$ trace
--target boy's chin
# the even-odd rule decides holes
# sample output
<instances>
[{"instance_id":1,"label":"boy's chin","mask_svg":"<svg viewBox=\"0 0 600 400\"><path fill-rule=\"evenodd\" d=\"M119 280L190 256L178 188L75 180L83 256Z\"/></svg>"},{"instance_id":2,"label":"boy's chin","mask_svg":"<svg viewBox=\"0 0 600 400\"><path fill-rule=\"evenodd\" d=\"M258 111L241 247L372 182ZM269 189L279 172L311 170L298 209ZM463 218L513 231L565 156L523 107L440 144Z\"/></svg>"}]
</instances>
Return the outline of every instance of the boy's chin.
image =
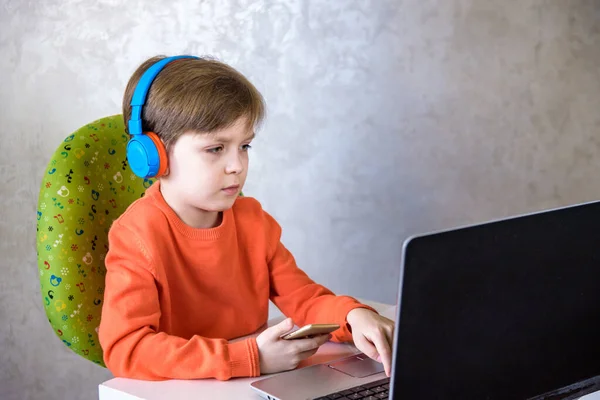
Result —
<instances>
[{"instance_id":1,"label":"boy's chin","mask_svg":"<svg viewBox=\"0 0 600 400\"><path fill-rule=\"evenodd\" d=\"M197 207L206 211L213 212L222 212L232 208L237 198L236 196L235 198L227 199L220 199L211 203L210 206L206 207Z\"/></svg>"}]
</instances>

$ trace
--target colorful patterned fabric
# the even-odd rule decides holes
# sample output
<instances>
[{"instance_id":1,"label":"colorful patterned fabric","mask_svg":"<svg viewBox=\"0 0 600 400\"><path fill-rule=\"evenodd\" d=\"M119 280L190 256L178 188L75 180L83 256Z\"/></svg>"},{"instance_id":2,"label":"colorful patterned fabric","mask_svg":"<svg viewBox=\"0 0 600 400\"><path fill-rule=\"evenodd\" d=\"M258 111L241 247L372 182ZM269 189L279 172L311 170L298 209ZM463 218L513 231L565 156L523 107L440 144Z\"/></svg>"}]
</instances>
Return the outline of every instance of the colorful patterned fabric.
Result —
<instances>
[{"instance_id":1,"label":"colorful patterned fabric","mask_svg":"<svg viewBox=\"0 0 600 400\"><path fill-rule=\"evenodd\" d=\"M55 332L65 345L78 354L100 365L105 367L97 334L103 301L105 269L104 259L108 249L108 231L112 223L133 201L142 196L154 180L141 179L133 174L126 161L126 145L129 138L124 129L122 115L115 115L98 120L81 128L65 139L54 154L43 177L37 209L37 254L43 302L48 319Z\"/></svg>"}]
</instances>

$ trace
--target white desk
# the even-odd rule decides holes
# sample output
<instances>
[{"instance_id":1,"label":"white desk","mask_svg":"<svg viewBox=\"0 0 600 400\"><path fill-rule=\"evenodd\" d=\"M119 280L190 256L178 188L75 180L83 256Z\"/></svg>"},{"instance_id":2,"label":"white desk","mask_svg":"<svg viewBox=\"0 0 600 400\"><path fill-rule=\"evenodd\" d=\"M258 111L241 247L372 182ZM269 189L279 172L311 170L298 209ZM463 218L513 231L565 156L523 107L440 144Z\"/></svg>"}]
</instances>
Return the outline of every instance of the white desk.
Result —
<instances>
[{"instance_id":1,"label":"white desk","mask_svg":"<svg viewBox=\"0 0 600 400\"><path fill-rule=\"evenodd\" d=\"M262 399L250 387L250 383L256 380L266 378L262 376L257 378L235 378L228 381L219 381L214 379L196 380L145 381L121 378L112 379L99 385L99 400L151 400L166 399L170 400L205 399L246 399L257 400ZM321 363L357 353L357 349L352 344L341 344L329 342L322 346L316 354L298 366L302 367L317 363ZM388 318L395 320L395 306L360 299L363 303L371 306ZM581 397L580 400L600 400L600 391ZM268 321L268 326L276 325L284 318L279 313Z\"/></svg>"},{"instance_id":2,"label":"white desk","mask_svg":"<svg viewBox=\"0 0 600 400\"><path fill-rule=\"evenodd\" d=\"M205 399L262 399L250 388L250 383L256 380L265 378L266 376L255 378L235 378L228 381L219 381L215 379L195 380L146 381L121 378L114 378L99 385L99 400L151 400L166 399L170 400ZM328 342L319 348L317 353L303 362L298 367L302 367L317 363L321 363L357 353L358 351L353 345ZM365 304L369 305L388 318L395 320L395 306L359 299ZM283 316L279 313L268 321L268 327L283 321Z\"/></svg>"}]
</instances>

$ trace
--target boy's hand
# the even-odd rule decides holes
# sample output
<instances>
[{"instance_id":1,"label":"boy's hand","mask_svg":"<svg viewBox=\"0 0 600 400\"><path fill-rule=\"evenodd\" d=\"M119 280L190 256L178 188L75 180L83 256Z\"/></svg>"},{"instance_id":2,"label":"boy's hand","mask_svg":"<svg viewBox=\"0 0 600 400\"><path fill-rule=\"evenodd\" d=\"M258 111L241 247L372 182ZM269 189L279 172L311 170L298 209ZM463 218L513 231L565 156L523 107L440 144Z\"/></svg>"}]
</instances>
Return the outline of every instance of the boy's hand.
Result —
<instances>
[{"instance_id":1,"label":"boy's hand","mask_svg":"<svg viewBox=\"0 0 600 400\"><path fill-rule=\"evenodd\" d=\"M295 368L303 360L315 354L320 346L325 343L331 338L330 334L317 335L311 338L304 339L286 340L279 338L284 334L290 331L294 325L291 319L288 318L280 323L267 329L258 336L256 340L259 352L260 370L261 374L267 374L290 370Z\"/></svg>"},{"instance_id":2,"label":"boy's hand","mask_svg":"<svg viewBox=\"0 0 600 400\"><path fill-rule=\"evenodd\" d=\"M347 314L346 320L351 327L354 343L359 350L371 358L383 364L386 376L390 377L391 369L394 323L392 320L381 316L365 308L355 308Z\"/></svg>"}]
</instances>

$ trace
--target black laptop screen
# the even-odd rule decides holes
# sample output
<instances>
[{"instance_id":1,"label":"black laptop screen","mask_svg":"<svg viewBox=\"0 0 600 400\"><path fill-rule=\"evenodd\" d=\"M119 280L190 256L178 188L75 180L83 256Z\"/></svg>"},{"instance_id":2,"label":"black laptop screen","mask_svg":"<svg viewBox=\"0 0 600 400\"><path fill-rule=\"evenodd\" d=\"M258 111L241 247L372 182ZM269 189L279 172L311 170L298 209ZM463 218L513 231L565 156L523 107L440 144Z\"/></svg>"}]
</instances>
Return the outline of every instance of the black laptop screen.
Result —
<instances>
[{"instance_id":1,"label":"black laptop screen","mask_svg":"<svg viewBox=\"0 0 600 400\"><path fill-rule=\"evenodd\" d=\"M406 245L404 262L393 399L526 399L600 374L600 203L592 203L415 238Z\"/></svg>"}]
</instances>

